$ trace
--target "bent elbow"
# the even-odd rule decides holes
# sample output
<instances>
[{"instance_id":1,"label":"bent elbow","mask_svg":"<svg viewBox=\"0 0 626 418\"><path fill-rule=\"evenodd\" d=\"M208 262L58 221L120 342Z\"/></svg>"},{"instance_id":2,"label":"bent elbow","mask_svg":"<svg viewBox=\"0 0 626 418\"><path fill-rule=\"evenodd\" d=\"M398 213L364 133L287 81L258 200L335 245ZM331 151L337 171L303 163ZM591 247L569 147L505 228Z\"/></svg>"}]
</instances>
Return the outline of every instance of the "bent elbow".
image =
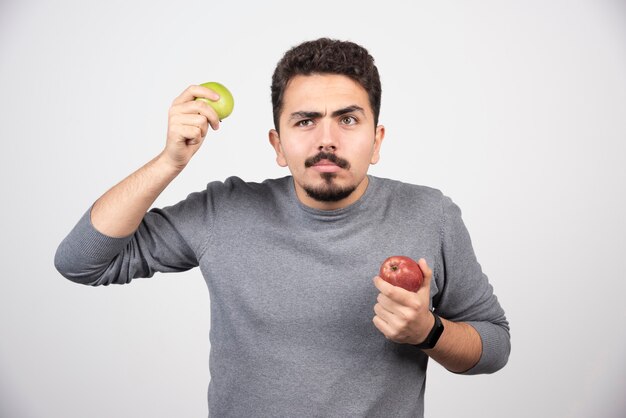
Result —
<instances>
[{"instance_id":1,"label":"bent elbow","mask_svg":"<svg viewBox=\"0 0 626 418\"><path fill-rule=\"evenodd\" d=\"M495 357L493 362L490 368L486 373L494 373L500 370L505 367L508 362L511 350L511 344L510 339L506 339L502 342L502 346L500 348L501 352L500 355Z\"/></svg>"},{"instance_id":2,"label":"bent elbow","mask_svg":"<svg viewBox=\"0 0 626 418\"><path fill-rule=\"evenodd\" d=\"M64 254L63 255L63 250L60 246L54 257L54 266L58 273L65 278L76 283L86 285L96 285L97 279L92 276L89 272L83 271L74 263L72 262L72 258Z\"/></svg>"},{"instance_id":3,"label":"bent elbow","mask_svg":"<svg viewBox=\"0 0 626 418\"><path fill-rule=\"evenodd\" d=\"M88 263L81 263L76 254L71 253L63 242L58 248L55 255L54 262L55 269L65 278L75 283L84 285L93 286L107 285L113 283L110 273L107 275L108 268L99 266L91 265Z\"/></svg>"}]
</instances>

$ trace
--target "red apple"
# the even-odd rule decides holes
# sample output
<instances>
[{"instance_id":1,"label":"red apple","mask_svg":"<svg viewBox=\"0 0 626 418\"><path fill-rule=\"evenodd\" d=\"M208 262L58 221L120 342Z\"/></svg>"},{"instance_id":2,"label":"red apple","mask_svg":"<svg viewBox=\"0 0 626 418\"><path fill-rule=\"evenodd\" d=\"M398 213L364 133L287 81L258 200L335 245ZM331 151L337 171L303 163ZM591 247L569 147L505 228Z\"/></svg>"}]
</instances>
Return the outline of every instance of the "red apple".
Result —
<instances>
[{"instance_id":1,"label":"red apple","mask_svg":"<svg viewBox=\"0 0 626 418\"><path fill-rule=\"evenodd\" d=\"M411 258L404 256L391 256L384 261L381 266L379 276L384 280L393 285L401 287L409 291L415 292L420 288L424 280L424 276L422 271L418 264Z\"/></svg>"}]
</instances>

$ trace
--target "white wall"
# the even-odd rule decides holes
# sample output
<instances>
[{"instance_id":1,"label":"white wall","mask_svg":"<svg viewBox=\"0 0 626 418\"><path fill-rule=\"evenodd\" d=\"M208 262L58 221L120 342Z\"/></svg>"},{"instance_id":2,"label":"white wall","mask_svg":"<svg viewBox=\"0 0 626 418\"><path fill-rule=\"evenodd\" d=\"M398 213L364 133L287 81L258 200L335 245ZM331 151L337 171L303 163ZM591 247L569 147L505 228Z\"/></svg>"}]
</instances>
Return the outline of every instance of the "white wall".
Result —
<instances>
[{"instance_id":1,"label":"white wall","mask_svg":"<svg viewBox=\"0 0 626 418\"><path fill-rule=\"evenodd\" d=\"M1 0L0 5L0 175L2 188L0 306L0 417L206 417L206 390L208 382L208 293L199 271L138 280L127 286L83 287L64 280L53 268L54 249L86 209L102 192L158 153L164 144L168 105L188 84L217 79L231 88L237 100L235 113L210 137L189 167L157 201L158 205L173 203L212 180L236 175L252 181L287 174L276 166L265 135L271 126L269 84L274 65L287 48L320 35L353 40L367 47L377 60L384 89L381 122L388 127L380 164L371 169L373 174L441 188L461 206L479 258L511 322L513 349L508 367L495 375L470 377L451 375L433 362L429 371L426 405L427 417L622 417L626 415L626 327L624 253L626 249L626 144L626 3L616 0L388 2L262 2L120 1L67 1Z\"/></svg>"}]
</instances>

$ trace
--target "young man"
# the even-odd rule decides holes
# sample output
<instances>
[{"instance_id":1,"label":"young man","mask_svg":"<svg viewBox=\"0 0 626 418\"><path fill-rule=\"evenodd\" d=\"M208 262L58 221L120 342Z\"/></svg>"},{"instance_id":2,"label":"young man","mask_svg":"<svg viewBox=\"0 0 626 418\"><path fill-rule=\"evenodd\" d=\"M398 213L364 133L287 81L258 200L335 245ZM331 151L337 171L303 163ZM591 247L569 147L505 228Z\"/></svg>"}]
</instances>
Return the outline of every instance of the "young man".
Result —
<instances>
[{"instance_id":1,"label":"young man","mask_svg":"<svg viewBox=\"0 0 626 418\"><path fill-rule=\"evenodd\" d=\"M206 189L171 207L148 210L162 190L182 171L203 142L209 128L218 129L220 120L210 106L193 98L218 99L213 91L192 85L172 103L165 149L154 159L104 194L85 214L58 249L55 261L58 270L70 280L90 285L130 282L133 278L200 267L211 296L211 378L208 394L210 416L222 417L363 416L422 417L426 367L429 356L453 372L471 374L495 372L506 364L511 345L506 317L476 259L458 207L437 190L367 175L368 166L377 162L385 131L378 121L381 91L377 68L367 51L354 43L320 39L291 48L279 62L273 77L272 94L275 127L268 135L279 165L290 169L291 176L249 184L235 177L209 184ZM406 255L418 259L426 280L421 290L413 293L389 284L376 275L383 260L392 255Z\"/></svg>"}]
</instances>

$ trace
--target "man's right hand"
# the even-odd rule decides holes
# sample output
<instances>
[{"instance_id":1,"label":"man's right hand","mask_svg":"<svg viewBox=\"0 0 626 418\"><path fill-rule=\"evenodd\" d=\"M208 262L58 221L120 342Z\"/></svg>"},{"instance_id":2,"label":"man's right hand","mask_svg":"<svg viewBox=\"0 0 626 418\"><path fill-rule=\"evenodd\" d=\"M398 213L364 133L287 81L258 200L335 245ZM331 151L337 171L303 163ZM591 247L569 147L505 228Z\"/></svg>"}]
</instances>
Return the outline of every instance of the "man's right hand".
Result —
<instances>
[{"instance_id":1,"label":"man's right hand","mask_svg":"<svg viewBox=\"0 0 626 418\"><path fill-rule=\"evenodd\" d=\"M217 114L211 106L202 101L196 101L195 98L202 97L211 100L219 100L219 95L211 89L197 85L191 85L179 96L173 102L169 110L167 141L166 146L160 157L173 168L179 171L183 169L201 146L207 134L209 126L214 130L219 129L219 119Z\"/></svg>"}]
</instances>

